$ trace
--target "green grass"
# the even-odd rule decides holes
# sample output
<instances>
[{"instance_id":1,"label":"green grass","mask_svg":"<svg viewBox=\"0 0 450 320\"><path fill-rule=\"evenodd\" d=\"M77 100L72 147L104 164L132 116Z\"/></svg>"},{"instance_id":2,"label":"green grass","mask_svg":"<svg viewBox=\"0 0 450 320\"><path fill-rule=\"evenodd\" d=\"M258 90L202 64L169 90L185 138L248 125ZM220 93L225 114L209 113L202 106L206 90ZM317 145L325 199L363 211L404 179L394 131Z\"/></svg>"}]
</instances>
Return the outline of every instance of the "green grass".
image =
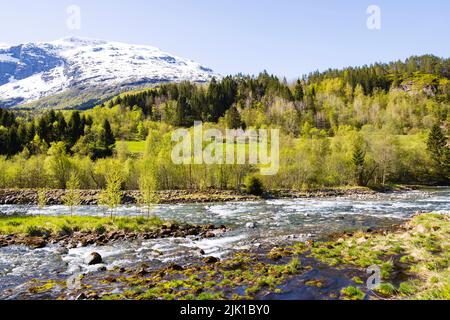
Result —
<instances>
[{"instance_id":1,"label":"green grass","mask_svg":"<svg viewBox=\"0 0 450 320\"><path fill-rule=\"evenodd\" d=\"M127 141L124 143L126 143L128 150L131 153L137 154L138 153L144 153L145 149L145 141Z\"/></svg>"},{"instance_id":2,"label":"green grass","mask_svg":"<svg viewBox=\"0 0 450 320\"><path fill-rule=\"evenodd\" d=\"M341 294L345 300L363 300L365 296L365 295L360 289L353 286L350 286L341 290Z\"/></svg>"},{"instance_id":3,"label":"green grass","mask_svg":"<svg viewBox=\"0 0 450 320\"><path fill-rule=\"evenodd\" d=\"M367 234L360 231L352 236L344 236L336 241L320 243L316 243L311 251L311 255L317 259L329 265L338 267L352 265L364 269L372 265L380 266L383 283L376 291L384 296L402 299L441 299L446 300L450 299L450 216L443 214L436 214L430 213L414 217L403 229L385 234ZM409 278L397 288L390 283L396 270L395 259L406 265Z\"/></svg>"},{"instance_id":4,"label":"green grass","mask_svg":"<svg viewBox=\"0 0 450 320\"><path fill-rule=\"evenodd\" d=\"M276 264L266 263L257 259L255 255L250 253L238 253L228 260L221 261L213 265L193 265L181 270L165 269L156 271L143 277L132 273L127 273L113 280L130 288L140 288L140 290L126 290L121 297L111 296L105 298L109 299L131 299L136 300L159 299L194 300L251 299L264 292L281 292L279 286L292 276L301 272L299 259L294 258L285 264Z\"/></svg>"},{"instance_id":5,"label":"green grass","mask_svg":"<svg viewBox=\"0 0 450 320\"><path fill-rule=\"evenodd\" d=\"M395 287L390 283L381 283L375 290L375 291L387 297L389 297L393 296L396 292L397 291Z\"/></svg>"},{"instance_id":6,"label":"green grass","mask_svg":"<svg viewBox=\"0 0 450 320\"><path fill-rule=\"evenodd\" d=\"M117 217L112 220L111 218L95 217L64 216L58 217L36 216L22 216L18 217L0 217L0 234L7 235L11 234L18 235L41 236L47 235L68 234L77 231L87 232L90 231L96 231L100 233L119 230L135 232L142 232L151 230L162 225L163 221L156 217L148 219L141 217Z\"/></svg>"}]
</instances>

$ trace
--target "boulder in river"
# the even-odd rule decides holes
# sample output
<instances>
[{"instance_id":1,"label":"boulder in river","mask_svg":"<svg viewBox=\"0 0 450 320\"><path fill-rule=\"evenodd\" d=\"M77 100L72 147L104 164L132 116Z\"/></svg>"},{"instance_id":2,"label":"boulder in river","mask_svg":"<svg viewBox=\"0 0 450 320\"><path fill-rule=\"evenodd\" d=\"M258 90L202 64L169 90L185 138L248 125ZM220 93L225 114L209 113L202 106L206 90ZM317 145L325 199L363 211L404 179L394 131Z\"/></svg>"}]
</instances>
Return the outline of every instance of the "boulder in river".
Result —
<instances>
[{"instance_id":1,"label":"boulder in river","mask_svg":"<svg viewBox=\"0 0 450 320\"><path fill-rule=\"evenodd\" d=\"M60 255L66 255L70 252L69 251L66 247L58 247L60 248L56 249L56 253Z\"/></svg>"},{"instance_id":2,"label":"boulder in river","mask_svg":"<svg viewBox=\"0 0 450 320\"><path fill-rule=\"evenodd\" d=\"M255 229L257 226L258 225L254 222L250 222L246 224L246 228L249 229Z\"/></svg>"},{"instance_id":3,"label":"boulder in river","mask_svg":"<svg viewBox=\"0 0 450 320\"><path fill-rule=\"evenodd\" d=\"M204 263L208 264L212 264L216 263L220 261L218 258L211 256L207 257L206 256L203 260Z\"/></svg>"},{"instance_id":4,"label":"boulder in river","mask_svg":"<svg viewBox=\"0 0 450 320\"><path fill-rule=\"evenodd\" d=\"M211 231L207 231L204 236L206 238L212 238L216 237L215 233Z\"/></svg>"},{"instance_id":5,"label":"boulder in river","mask_svg":"<svg viewBox=\"0 0 450 320\"><path fill-rule=\"evenodd\" d=\"M88 255L85 259L85 263L88 265L92 265L101 264L103 260L100 254L96 252L92 252L92 253Z\"/></svg>"},{"instance_id":6,"label":"boulder in river","mask_svg":"<svg viewBox=\"0 0 450 320\"><path fill-rule=\"evenodd\" d=\"M78 295L75 299L76 300L87 300L87 297L85 293L82 293Z\"/></svg>"},{"instance_id":7,"label":"boulder in river","mask_svg":"<svg viewBox=\"0 0 450 320\"><path fill-rule=\"evenodd\" d=\"M30 247L34 249L38 249L43 248L47 245L47 243L43 238L37 237L30 237L25 240L25 244Z\"/></svg>"},{"instance_id":8,"label":"boulder in river","mask_svg":"<svg viewBox=\"0 0 450 320\"><path fill-rule=\"evenodd\" d=\"M276 247L272 249L267 255L268 258L275 261L280 260L283 256L281 252L282 252L282 249L277 247Z\"/></svg>"},{"instance_id":9,"label":"boulder in river","mask_svg":"<svg viewBox=\"0 0 450 320\"><path fill-rule=\"evenodd\" d=\"M168 267L167 269L169 270L178 271L183 271L184 269L183 267L177 264L173 263L171 263Z\"/></svg>"}]
</instances>

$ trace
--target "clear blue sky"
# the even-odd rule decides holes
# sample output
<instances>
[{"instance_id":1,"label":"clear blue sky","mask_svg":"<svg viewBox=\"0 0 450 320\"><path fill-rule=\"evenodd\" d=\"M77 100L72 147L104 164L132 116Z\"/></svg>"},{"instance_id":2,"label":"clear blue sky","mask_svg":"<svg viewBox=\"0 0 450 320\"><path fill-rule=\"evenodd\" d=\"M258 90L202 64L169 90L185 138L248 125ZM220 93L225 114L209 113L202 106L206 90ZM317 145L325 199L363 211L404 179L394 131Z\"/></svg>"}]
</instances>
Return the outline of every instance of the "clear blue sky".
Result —
<instances>
[{"instance_id":1,"label":"clear blue sky","mask_svg":"<svg viewBox=\"0 0 450 320\"><path fill-rule=\"evenodd\" d=\"M197 61L222 74L234 74L240 72L254 74L265 69L272 73L291 79L314 70L392 60L416 54L430 53L446 57L450 56L450 1L444 0L417 1L413 0L349 0L345 1L325 0L304 1L298 0L98 0L0 0L0 41L13 44L34 41L48 41L72 35L156 46L168 52ZM66 26L66 8L73 3L81 8L81 31L70 31ZM366 9L371 3L381 7L382 26L380 31L369 30L366 26L367 16Z\"/></svg>"}]
</instances>

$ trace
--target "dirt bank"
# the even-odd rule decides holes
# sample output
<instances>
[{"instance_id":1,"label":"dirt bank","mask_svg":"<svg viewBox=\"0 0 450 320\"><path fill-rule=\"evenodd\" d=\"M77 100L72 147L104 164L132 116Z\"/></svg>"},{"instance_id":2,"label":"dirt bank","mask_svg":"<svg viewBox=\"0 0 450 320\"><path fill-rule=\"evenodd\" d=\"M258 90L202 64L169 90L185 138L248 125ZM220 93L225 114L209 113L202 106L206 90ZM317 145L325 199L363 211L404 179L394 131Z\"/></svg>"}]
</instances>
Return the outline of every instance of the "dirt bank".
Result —
<instances>
[{"instance_id":1,"label":"dirt bank","mask_svg":"<svg viewBox=\"0 0 450 320\"><path fill-rule=\"evenodd\" d=\"M245 201L254 201L262 198L240 192L228 190L208 190L204 191L182 190L159 191L161 203L169 204L178 203L201 203L222 202ZM310 191L275 190L265 194L265 198L303 198L324 197L351 196L363 197L376 195L378 192L365 188L352 188L350 189L327 189ZM38 190L30 189L0 189L0 204L9 205L38 205ZM81 190L80 192L82 205L98 205L100 190ZM67 191L58 189L46 191L46 205L59 205L63 204L63 197ZM122 204L127 205L136 204L140 195L140 191L123 191Z\"/></svg>"}]
</instances>

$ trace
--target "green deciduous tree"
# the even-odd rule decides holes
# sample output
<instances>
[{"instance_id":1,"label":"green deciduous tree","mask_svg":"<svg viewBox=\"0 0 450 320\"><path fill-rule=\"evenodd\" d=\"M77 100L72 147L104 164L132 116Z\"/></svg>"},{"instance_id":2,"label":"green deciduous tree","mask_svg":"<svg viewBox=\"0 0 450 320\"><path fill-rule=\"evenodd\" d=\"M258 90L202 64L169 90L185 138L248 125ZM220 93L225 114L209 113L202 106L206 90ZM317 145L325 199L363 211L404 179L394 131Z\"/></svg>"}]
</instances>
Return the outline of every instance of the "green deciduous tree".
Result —
<instances>
[{"instance_id":1,"label":"green deciduous tree","mask_svg":"<svg viewBox=\"0 0 450 320\"><path fill-rule=\"evenodd\" d=\"M71 172L70 177L67 183L67 189L65 194L62 199L64 204L70 208L71 215L73 215L74 209L81 204L81 194L79 188L80 190L80 180L78 176L75 172Z\"/></svg>"},{"instance_id":2,"label":"green deciduous tree","mask_svg":"<svg viewBox=\"0 0 450 320\"><path fill-rule=\"evenodd\" d=\"M124 182L124 175L122 171L122 165L119 161L115 160L111 160L111 161L105 176L106 186L101 192L99 198L99 203L109 208L110 212L111 218L113 218L115 209L121 204L122 194L122 185Z\"/></svg>"},{"instance_id":3,"label":"green deciduous tree","mask_svg":"<svg viewBox=\"0 0 450 320\"><path fill-rule=\"evenodd\" d=\"M48 156L46 160L46 168L56 187L62 189L66 189L66 185L70 175L70 171L71 165L69 157L66 152L66 146L64 142L56 142L51 144L51 146L48 151Z\"/></svg>"},{"instance_id":4,"label":"green deciduous tree","mask_svg":"<svg viewBox=\"0 0 450 320\"><path fill-rule=\"evenodd\" d=\"M46 188L39 188L37 192L37 200L39 208L42 209L46 206L47 202L47 195L48 189Z\"/></svg>"},{"instance_id":5,"label":"green deciduous tree","mask_svg":"<svg viewBox=\"0 0 450 320\"><path fill-rule=\"evenodd\" d=\"M159 203L160 200L157 192L158 186L156 174L156 168L154 164L149 160L144 160L144 164L141 173L139 177L139 187L141 194L139 202L147 211L147 218L151 217L150 216L150 212L153 206Z\"/></svg>"}]
</instances>

